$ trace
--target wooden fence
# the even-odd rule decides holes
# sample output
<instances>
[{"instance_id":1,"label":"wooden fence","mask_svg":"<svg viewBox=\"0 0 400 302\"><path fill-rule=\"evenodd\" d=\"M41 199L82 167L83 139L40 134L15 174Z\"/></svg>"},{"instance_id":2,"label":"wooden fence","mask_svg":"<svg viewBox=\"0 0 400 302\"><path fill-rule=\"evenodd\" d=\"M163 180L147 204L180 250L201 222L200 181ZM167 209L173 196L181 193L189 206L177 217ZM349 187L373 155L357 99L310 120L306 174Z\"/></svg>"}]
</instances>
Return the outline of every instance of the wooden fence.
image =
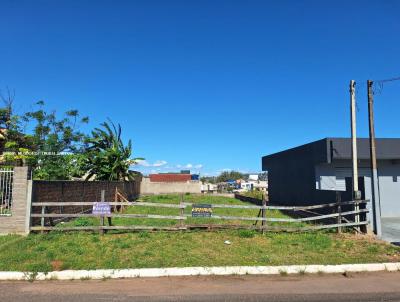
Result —
<instances>
[{"instance_id":1,"label":"wooden fence","mask_svg":"<svg viewBox=\"0 0 400 302\"><path fill-rule=\"evenodd\" d=\"M40 225L32 225L29 230L42 232L55 230L60 231L97 231L103 234L105 230L123 230L127 231L146 230L160 230L171 231L201 229L250 229L259 230L264 233L266 231L276 232L281 231L289 232L302 231L307 231L336 228L339 232L344 228L350 227L358 231L364 226L368 224L366 217L367 210L359 207L366 204L367 200L339 202L327 204L307 206L267 206L265 200L262 206L250 205L214 204L206 205L213 209L249 209L258 210L258 215L251 216L211 215L209 224L191 224L187 223L188 218L194 215L185 213L186 208L198 205L193 203L184 202L183 195L179 204L173 204L146 202L129 202L123 201L106 203L110 208L114 207L114 211L107 214L99 215L88 213L47 213L46 208L53 207L93 206L94 202L34 202L31 206L41 208L40 213L32 213L31 218L40 218ZM112 218L147 219L176 220L176 224L172 226L124 225L112 225ZM116 211L116 207L120 208L127 207L148 207L177 209L177 215L141 214L124 213ZM94 226L55 225L51 222L57 218L72 219L82 217L97 217L100 221L100 225ZM296 218L285 218L267 217L270 210L279 210L287 213L292 212ZM253 224L211 224L212 219L254 222ZM276 226L280 223L305 223L299 227ZM320 214L315 210L327 210L335 213ZM307 217L298 214L302 212L309 213ZM109 226L104 224L107 217ZM313 226L310 222L317 223Z\"/></svg>"}]
</instances>

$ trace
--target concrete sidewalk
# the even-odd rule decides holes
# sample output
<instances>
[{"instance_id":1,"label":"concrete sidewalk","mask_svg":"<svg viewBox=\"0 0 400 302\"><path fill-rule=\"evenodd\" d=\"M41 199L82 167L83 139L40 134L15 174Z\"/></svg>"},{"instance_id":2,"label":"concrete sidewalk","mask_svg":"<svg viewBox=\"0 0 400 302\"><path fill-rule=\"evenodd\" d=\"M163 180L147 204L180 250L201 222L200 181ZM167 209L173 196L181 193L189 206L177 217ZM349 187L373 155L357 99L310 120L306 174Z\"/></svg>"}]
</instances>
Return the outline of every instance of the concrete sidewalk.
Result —
<instances>
[{"instance_id":1,"label":"concrete sidewalk","mask_svg":"<svg viewBox=\"0 0 400 302\"><path fill-rule=\"evenodd\" d=\"M380 272L378 273L360 273L341 275L262 276L218 276L150 278L97 281L47 281L30 283L25 281L9 282L0 282L1 302L16 301L39 301L43 302L52 301L144 301L400 301L400 272Z\"/></svg>"},{"instance_id":2,"label":"concrete sidewalk","mask_svg":"<svg viewBox=\"0 0 400 302\"><path fill-rule=\"evenodd\" d=\"M386 241L391 242L400 243L400 217L397 217L393 218L381 218L382 228L382 239Z\"/></svg>"}]
</instances>

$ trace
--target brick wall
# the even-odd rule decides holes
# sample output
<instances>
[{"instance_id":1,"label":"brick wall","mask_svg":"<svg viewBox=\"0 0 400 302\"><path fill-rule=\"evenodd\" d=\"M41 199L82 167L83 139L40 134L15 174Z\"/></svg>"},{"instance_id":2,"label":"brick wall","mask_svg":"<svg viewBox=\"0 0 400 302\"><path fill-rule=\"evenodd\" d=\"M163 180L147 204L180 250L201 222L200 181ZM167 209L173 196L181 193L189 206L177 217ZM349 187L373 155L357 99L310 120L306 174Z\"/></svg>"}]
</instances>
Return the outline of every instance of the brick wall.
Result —
<instances>
[{"instance_id":1,"label":"brick wall","mask_svg":"<svg viewBox=\"0 0 400 302\"><path fill-rule=\"evenodd\" d=\"M105 201L113 202L116 188L129 200L135 199L139 194L140 182L134 181L127 182L117 181L33 181L32 202L93 202L100 201L101 197L101 191L105 189ZM60 206L58 207L47 207L46 210L50 213L77 213L91 210L92 206ZM41 207L33 207L32 213L41 213ZM36 225L40 223L40 218L32 219L32 225ZM46 223L49 221L46 218Z\"/></svg>"}]
</instances>

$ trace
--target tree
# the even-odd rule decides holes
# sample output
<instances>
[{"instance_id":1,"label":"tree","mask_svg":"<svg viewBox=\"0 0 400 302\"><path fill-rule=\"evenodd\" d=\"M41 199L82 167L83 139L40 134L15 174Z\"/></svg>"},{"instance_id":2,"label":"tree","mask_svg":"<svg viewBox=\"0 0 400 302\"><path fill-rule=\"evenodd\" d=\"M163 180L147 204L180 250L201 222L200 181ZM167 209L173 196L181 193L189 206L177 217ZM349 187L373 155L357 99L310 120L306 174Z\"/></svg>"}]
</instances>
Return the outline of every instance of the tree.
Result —
<instances>
[{"instance_id":1,"label":"tree","mask_svg":"<svg viewBox=\"0 0 400 302\"><path fill-rule=\"evenodd\" d=\"M36 105L38 106L37 110L25 113L23 117L24 121L30 124L32 131L31 137L32 141L32 149L34 152L33 156L28 159L27 163L34 168L34 177L37 179L48 179L56 180L69 179L73 176L82 176L85 171L77 171L77 167L76 162L81 155L80 154L83 149L85 137L84 133L79 130L79 125L88 123L88 117L80 117L78 110L70 110L65 112L63 117L58 118L55 111L47 112L44 108L44 101L39 101Z\"/></svg>"},{"instance_id":2,"label":"tree","mask_svg":"<svg viewBox=\"0 0 400 302\"><path fill-rule=\"evenodd\" d=\"M268 172L261 172L263 173L259 173L259 180L262 181L267 181L268 179Z\"/></svg>"},{"instance_id":3,"label":"tree","mask_svg":"<svg viewBox=\"0 0 400 302\"><path fill-rule=\"evenodd\" d=\"M13 103L14 97L9 92L7 97L1 96L5 107L0 109L0 126L4 134L4 143L3 148L4 156L3 160L7 163L13 165L30 165L33 169L33 175L35 179L43 179L54 180L69 179L77 174L83 174L83 170L78 172L76 162L79 157L82 149L85 136L79 129L79 125L89 122L87 117L80 118L78 110L72 110L65 112L64 117L58 118L55 111L49 113L45 110L43 101L36 103L37 108L33 111L27 112L21 115L14 114L13 109Z\"/></svg>"},{"instance_id":4,"label":"tree","mask_svg":"<svg viewBox=\"0 0 400 302\"><path fill-rule=\"evenodd\" d=\"M1 90L0 93L0 99L5 106L0 108L0 151L2 154L1 161L4 163L9 163L17 165L23 165L25 161L29 156L27 154L30 145L32 144L31 137L24 135L21 122L22 118L19 116L14 114L13 107L15 96L15 92L7 88L5 95Z\"/></svg>"},{"instance_id":5,"label":"tree","mask_svg":"<svg viewBox=\"0 0 400 302\"><path fill-rule=\"evenodd\" d=\"M74 177L81 177L85 175L101 180L124 180L133 178L133 174L129 172L129 167L141 159L130 159L132 151L131 140L125 147L121 138L121 127L106 123L101 124L102 129L96 127L89 137L79 130L81 125L88 123L88 117L81 117L77 110L67 110L61 118L57 116L55 111L46 111L44 101L37 102L34 110L18 115L13 112L14 93L7 89L7 94L0 93L0 100L5 104L0 110L0 160L1 164L18 165L30 165L33 169L33 175L34 179L58 180L70 179Z\"/></svg>"},{"instance_id":6,"label":"tree","mask_svg":"<svg viewBox=\"0 0 400 302\"><path fill-rule=\"evenodd\" d=\"M199 179L204 183L208 183L215 184L216 182L216 177L214 176L204 176Z\"/></svg>"},{"instance_id":7,"label":"tree","mask_svg":"<svg viewBox=\"0 0 400 302\"><path fill-rule=\"evenodd\" d=\"M87 180L93 177L97 180L132 180L133 176L129 171L129 166L136 164L140 160L145 160L142 158L137 158L131 159L132 149L132 144L130 139L125 147L121 137L122 130L120 124L117 128L111 120L110 123L105 122L101 124L102 129L100 128L96 128L92 131L92 135L86 141L88 145L85 150L86 158L85 169L88 171Z\"/></svg>"},{"instance_id":8,"label":"tree","mask_svg":"<svg viewBox=\"0 0 400 302\"><path fill-rule=\"evenodd\" d=\"M242 172L234 171L224 171L218 176L217 177L217 182L225 182L229 180L236 180L244 178L244 174L240 173Z\"/></svg>"}]
</instances>

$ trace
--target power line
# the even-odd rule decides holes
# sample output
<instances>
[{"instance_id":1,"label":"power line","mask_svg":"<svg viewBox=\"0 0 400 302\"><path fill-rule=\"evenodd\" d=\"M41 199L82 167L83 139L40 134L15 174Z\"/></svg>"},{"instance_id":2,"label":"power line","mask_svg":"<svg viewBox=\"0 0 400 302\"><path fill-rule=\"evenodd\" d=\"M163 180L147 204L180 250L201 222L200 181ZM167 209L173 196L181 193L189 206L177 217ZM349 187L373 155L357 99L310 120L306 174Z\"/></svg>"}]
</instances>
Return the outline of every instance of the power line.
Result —
<instances>
[{"instance_id":1,"label":"power line","mask_svg":"<svg viewBox=\"0 0 400 302\"><path fill-rule=\"evenodd\" d=\"M395 77L386 79L378 80L373 81L373 93L376 94L381 94L383 90L384 86L384 83L396 81L399 81L400 79L400 75L399 77Z\"/></svg>"},{"instance_id":2,"label":"power line","mask_svg":"<svg viewBox=\"0 0 400 302\"><path fill-rule=\"evenodd\" d=\"M396 81L400 80L400 76L398 77L396 77L387 79L379 80L375 80L374 82L382 83Z\"/></svg>"}]
</instances>

